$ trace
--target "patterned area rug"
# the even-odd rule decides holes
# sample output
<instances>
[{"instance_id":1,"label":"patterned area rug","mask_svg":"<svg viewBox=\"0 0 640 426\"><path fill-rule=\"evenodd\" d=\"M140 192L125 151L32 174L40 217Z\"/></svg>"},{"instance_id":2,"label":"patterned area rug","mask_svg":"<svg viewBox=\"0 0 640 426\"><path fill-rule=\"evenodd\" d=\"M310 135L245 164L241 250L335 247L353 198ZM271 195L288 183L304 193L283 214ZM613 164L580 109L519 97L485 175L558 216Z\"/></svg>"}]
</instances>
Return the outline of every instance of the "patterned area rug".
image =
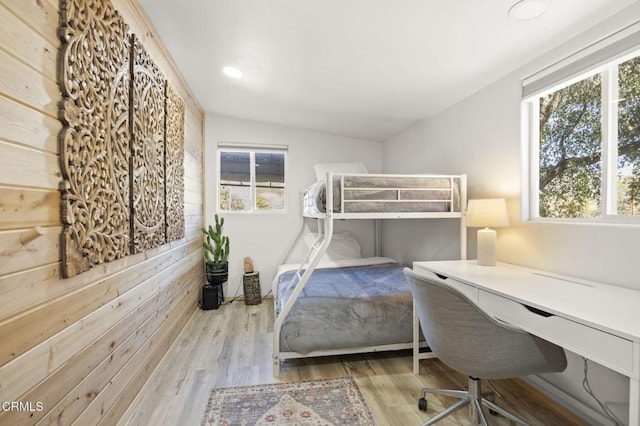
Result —
<instances>
[{"instance_id":1,"label":"patterned area rug","mask_svg":"<svg viewBox=\"0 0 640 426\"><path fill-rule=\"evenodd\" d=\"M350 377L342 378L240 387L213 389L210 395L202 425L230 426L235 425L279 425L296 426L300 425L327 426L374 426L375 422L354 379Z\"/></svg>"}]
</instances>

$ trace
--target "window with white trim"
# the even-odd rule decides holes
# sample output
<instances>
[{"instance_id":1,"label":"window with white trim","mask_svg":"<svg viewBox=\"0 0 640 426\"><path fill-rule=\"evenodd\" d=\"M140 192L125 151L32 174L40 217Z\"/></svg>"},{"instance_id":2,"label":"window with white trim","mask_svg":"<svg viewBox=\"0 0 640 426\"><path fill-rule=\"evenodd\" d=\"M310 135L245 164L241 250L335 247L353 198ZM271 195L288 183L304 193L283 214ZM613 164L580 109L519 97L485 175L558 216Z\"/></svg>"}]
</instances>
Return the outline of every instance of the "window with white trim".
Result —
<instances>
[{"instance_id":1,"label":"window with white trim","mask_svg":"<svg viewBox=\"0 0 640 426\"><path fill-rule=\"evenodd\" d=\"M539 78L523 83L523 106L527 112L529 148L529 217L533 219L561 219L622 222L628 220L640 222L640 31L599 46L578 59Z\"/></svg>"},{"instance_id":2,"label":"window with white trim","mask_svg":"<svg viewBox=\"0 0 640 426\"><path fill-rule=\"evenodd\" d=\"M274 146L264 147L225 143L219 143L218 148L218 210L222 212L283 212L286 208L285 174L286 166L286 147Z\"/></svg>"}]
</instances>

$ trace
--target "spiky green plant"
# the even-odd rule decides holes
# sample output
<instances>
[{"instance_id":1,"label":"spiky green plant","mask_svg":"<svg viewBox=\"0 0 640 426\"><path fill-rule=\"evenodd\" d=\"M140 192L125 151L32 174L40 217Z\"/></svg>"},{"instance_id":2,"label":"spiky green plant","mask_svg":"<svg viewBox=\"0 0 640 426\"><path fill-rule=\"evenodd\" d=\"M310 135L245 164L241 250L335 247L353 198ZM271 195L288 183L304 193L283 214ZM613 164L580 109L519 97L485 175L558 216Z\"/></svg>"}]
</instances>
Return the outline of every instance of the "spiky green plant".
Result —
<instances>
[{"instance_id":1,"label":"spiky green plant","mask_svg":"<svg viewBox=\"0 0 640 426\"><path fill-rule=\"evenodd\" d=\"M230 244L228 236L224 236L223 233L224 218L219 218L217 214L215 216L215 227L211 225L206 228L202 227L201 230L205 237L203 243L205 258L206 263L212 267L215 270L223 269L224 265L227 263L230 250Z\"/></svg>"}]
</instances>

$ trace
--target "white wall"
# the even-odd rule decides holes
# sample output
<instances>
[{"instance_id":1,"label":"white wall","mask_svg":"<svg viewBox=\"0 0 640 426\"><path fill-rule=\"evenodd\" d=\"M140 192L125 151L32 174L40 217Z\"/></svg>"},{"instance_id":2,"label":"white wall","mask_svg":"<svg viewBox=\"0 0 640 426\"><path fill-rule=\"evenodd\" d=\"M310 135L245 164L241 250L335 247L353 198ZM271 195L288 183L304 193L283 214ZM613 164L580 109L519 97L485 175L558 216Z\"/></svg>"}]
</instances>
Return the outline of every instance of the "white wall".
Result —
<instances>
[{"instance_id":1,"label":"white wall","mask_svg":"<svg viewBox=\"0 0 640 426\"><path fill-rule=\"evenodd\" d=\"M521 79L613 31L631 23L640 16L640 6L636 5L541 58L473 95L434 117L425 120L385 142L383 146L383 172L417 172L468 173L469 198L507 197L511 227L498 230L498 260L547 270L612 284L640 289L638 278L640 227L635 226L544 224L522 223L520 219L521 171L520 143L520 113ZM383 255L394 256L404 263L433 258L456 258L457 252L441 242L441 227L400 221L388 221L383 224ZM628 379L594 363L589 363L589 376L593 390L602 400L607 401L622 420L627 420ZM595 406L582 387L582 359L570 353L570 366L564 374L545 376L545 380L564 390L583 403ZM468 231L468 258L475 258L475 231Z\"/></svg>"},{"instance_id":2,"label":"white wall","mask_svg":"<svg viewBox=\"0 0 640 426\"><path fill-rule=\"evenodd\" d=\"M246 255L253 259L256 271L260 272L261 288L263 295L268 293L279 262L290 242L296 235L302 220L301 211L301 192L315 181L313 165L319 163L344 162L363 162L370 172L381 172L381 143L338 136L288 127L212 115L206 115L205 175L206 209L205 220L206 224L214 223L217 203L216 198L217 166L216 155L218 142L241 142L253 144L274 144L289 145L286 175L287 213L222 213L225 220L225 233L230 237L231 251L229 262L230 275L224 296L242 295L243 260ZM372 221L365 220L336 223L336 232L348 230L359 242L364 256L374 256L374 230ZM315 222L309 223L315 231Z\"/></svg>"}]
</instances>

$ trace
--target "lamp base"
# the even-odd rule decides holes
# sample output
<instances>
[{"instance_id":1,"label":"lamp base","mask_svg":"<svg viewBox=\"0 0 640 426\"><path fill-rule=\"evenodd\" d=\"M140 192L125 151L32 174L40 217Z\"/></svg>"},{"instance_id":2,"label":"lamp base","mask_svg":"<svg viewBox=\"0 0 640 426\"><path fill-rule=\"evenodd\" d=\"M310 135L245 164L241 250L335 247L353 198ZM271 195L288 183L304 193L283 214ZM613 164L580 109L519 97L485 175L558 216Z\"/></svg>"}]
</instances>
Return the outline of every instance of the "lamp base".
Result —
<instances>
[{"instance_id":1,"label":"lamp base","mask_svg":"<svg viewBox=\"0 0 640 426\"><path fill-rule=\"evenodd\" d=\"M496 266L496 231L488 228L478 230L477 235L477 261L478 265L487 266Z\"/></svg>"}]
</instances>

